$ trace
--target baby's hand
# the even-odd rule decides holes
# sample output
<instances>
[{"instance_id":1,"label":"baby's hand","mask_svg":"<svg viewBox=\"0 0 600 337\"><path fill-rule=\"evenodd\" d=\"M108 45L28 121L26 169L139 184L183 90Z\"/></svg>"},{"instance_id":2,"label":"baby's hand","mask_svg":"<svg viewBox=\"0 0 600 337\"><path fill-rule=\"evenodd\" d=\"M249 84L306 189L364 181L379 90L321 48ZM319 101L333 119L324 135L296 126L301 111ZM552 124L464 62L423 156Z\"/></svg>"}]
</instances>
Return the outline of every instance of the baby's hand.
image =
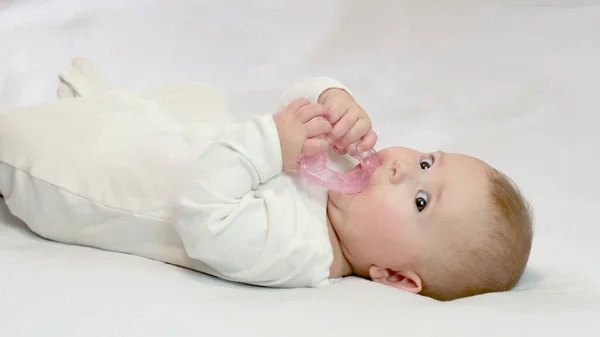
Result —
<instances>
[{"instance_id":1,"label":"baby's hand","mask_svg":"<svg viewBox=\"0 0 600 337\"><path fill-rule=\"evenodd\" d=\"M364 152L371 150L374 146L377 140L377 135L372 129L372 124L368 115L349 93L341 89L332 88L327 90L320 95L318 101L330 110L329 117L329 122L333 125L333 129L327 140L334 144L334 149L339 153L345 153L350 145L357 142L357 151Z\"/></svg>"},{"instance_id":2,"label":"baby's hand","mask_svg":"<svg viewBox=\"0 0 600 337\"><path fill-rule=\"evenodd\" d=\"M320 136L324 136L331 132L332 126L326 118L314 118L327 115L327 109L321 104L312 104L306 99L302 98L294 101L273 116L274 121L279 135L283 159L283 169L292 170L296 169L298 165L298 161L301 156L313 155L326 152L330 144L323 138L317 138Z\"/></svg>"}]
</instances>

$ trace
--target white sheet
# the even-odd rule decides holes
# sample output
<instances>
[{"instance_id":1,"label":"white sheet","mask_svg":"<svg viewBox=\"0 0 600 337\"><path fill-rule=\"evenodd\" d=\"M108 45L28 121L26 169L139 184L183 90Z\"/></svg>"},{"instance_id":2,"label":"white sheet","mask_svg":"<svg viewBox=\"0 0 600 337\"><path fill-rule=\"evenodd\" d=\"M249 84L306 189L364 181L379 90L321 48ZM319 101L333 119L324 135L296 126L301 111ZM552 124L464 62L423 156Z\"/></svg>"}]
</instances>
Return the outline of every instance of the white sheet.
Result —
<instances>
[{"instance_id":1,"label":"white sheet","mask_svg":"<svg viewBox=\"0 0 600 337\"><path fill-rule=\"evenodd\" d=\"M88 56L119 82L137 88L178 81L194 80L209 81L230 94L235 116L271 112L281 88L309 75L330 75L349 85L372 116L383 147L389 143L413 146L425 151L439 148L478 155L508 173L518 182L536 209L536 235L530 265L516 291L442 303L403 293L352 277L325 289L272 290L238 286L175 267L137 257L47 242L32 234L2 206L0 225L0 336L350 336L369 335L462 336L600 336L600 231L597 216L600 161L598 154L600 118L600 1L485 0L475 4L464 1L349 1L223 0L219 1L99 0L0 1L0 112L21 105L55 99L56 74L76 55Z\"/></svg>"}]
</instances>

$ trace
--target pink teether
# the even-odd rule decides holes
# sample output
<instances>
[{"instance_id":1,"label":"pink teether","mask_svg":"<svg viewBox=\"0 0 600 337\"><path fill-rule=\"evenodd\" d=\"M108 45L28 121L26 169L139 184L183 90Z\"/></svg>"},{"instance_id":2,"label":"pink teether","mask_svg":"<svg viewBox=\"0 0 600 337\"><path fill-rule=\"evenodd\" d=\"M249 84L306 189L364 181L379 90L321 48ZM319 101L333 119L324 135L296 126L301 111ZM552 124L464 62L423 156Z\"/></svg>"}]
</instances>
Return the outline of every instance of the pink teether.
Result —
<instances>
[{"instance_id":1,"label":"pink teether","mask_svg":"<svg viewBox=\"0 0 600 337\"><path fill-rule=\"evenodd\" d=\"M335 171L327 166L327 154L325 153L318 155L301 157L299 165L299 173L308 180L330 190L348 194L359 193L367 186L372 175L375 170L380 164L379 158L375 154L374 149L364 153L357 152L355 143L348 148L348 154L360 161L360 166L346 173Z\"/></svg>"}]
</instances>

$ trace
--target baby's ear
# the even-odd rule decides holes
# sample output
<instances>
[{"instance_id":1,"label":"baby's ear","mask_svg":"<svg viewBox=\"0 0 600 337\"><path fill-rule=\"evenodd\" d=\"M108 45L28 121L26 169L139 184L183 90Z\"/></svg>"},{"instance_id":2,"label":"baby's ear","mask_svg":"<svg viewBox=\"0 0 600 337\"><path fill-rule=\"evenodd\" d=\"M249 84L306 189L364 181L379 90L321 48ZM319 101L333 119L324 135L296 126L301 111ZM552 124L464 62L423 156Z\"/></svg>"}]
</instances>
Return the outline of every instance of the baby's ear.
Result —
<instances>
[{"instance_id":1,"label":"baby's ear","mask_svg":"<svg viewBox=\"0 0 600 337\"><path fill-rule=\"evenodd\" d=\"M411 271L394 271L394 270L373 265L369 269L369 275L373 281L414 293L419 293L422 289L422 281L419 275Z\"/></svg>"}]
</instances>

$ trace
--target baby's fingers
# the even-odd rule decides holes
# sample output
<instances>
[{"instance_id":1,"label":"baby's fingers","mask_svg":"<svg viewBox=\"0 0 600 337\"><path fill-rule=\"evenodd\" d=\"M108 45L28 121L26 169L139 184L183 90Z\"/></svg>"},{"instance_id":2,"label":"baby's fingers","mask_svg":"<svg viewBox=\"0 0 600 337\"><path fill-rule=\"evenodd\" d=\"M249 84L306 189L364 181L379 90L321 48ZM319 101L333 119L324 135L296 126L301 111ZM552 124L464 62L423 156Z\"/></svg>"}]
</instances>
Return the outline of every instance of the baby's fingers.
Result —
<instances>
[{"instance_id":1,"label":"baby's fingers","mask_svg":"<svg viewBox=\"0 0 600 337\"><path fill-rule=\"evenodd\" d=\"M319 118L311 120L304 124L305 134L306 138L311 138L325 135L331 133L332 127L328 120Z\"/></svg>"},{"instance_id":2,"label":"baby's fingers","mask_svg":"<svg viewBox=\"0 0 600 337\"><path fill-rule=\"evenodd\" d=\"M312 104L301 107L297 112L297 117L302 123L306 123L317 117L324 116L328 113L328 109L323 106L324 105L318 104Z\"/></svg>"},{"instance_id":3,"label":"baby's fingers","mask_svg":"<svg viewBox=\"0 0 600 337\"><path fill-rule=\"evenodd\" d=\"M330 136L334 141L339 142L342 140L351 129L358 120L358 116L350 114L346 114L343 118L338 121L334 126Z\"/></svg>"},{"instance_id":4,"label":"baby's fingers","mask_svg":"<svg viewBox=\"0 0 600 337\"><path fill-rule=\"evenodd\" d=\"M309 106L311 103L308 99L304 98L300 98L295 100L288 104L285 108L285 110L288 110L292 112L296 112L300 110L302 108L306 106Z\"/></svg>"},{"instance_id":5,"label":"baby's fingers","mask_svg":"<svg viewBox=\"0 0 600 337\"><path fill-rule=\"evenodd\" d=\"M352 144L362 139L367 133L371 129L371 124L369 120L362 118L356 121L356 122L344 136L342 139L338 140L335 144L337 148L342 149L346 149Z\"/></svg>"},{"instance_id":6,"label":"baby's fingers","mask_svg":"<svg viewBox=\"0 0 600 337\"><path fill-rule=\"evenodd\" d=\"M360 142L357 147L357 151L361 152L365 152L370 150L374 147L376 143L378 138L377 135L373 129L370 129Z\"/></svg>"},{"instance_id":7,"label":"baby's fingers","mask_svg":"<svg viewBox=\"0 0 600 337\"><path fill-rule=\"evenodd\" d=\"M329 144L326 140L318 138L315 138L311 139L307 139L304 143L302 149L302 155L306 156L310 156L315 155L322 153L327 152L329 145Z\"/></svg>"}]
</instances>

